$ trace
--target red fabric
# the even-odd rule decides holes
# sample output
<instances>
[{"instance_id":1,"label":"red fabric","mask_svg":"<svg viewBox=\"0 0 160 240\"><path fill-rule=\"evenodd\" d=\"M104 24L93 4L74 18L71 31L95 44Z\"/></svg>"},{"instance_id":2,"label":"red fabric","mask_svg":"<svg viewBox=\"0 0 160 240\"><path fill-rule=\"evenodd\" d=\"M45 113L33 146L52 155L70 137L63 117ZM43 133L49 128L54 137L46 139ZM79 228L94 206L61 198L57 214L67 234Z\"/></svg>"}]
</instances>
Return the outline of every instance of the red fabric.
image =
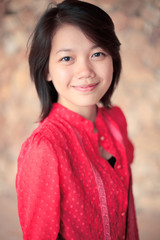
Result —
<instances>
[{"instance_id":1,"label":"red fabric","mask_svg":"<svg viewBox=\"0 0 160 240\"><path fill-rule=\"evenodd\" d=\"M94 128L92 122L56 103L53 107L49 116L45 119L25 142L22 147L18 160L18 169L16 182L19 216L24 240L52 240L56 239L77 240L101 240L105 239L120 240L125 239L126 225L126 217L128 202L128 192L130 169L130 164L133 159L133 146L127 135L127 126L125 118L121 110L117 106L109 110L102 108L98 108L96 121L97 133L92 132ZM138 235L135 216L134 204L132 200L131 210L133 219L131 228L128 223L128 240L133 239L129 236L135 236L134 240L138 239ZM108 162L99 155L99 144L108 152L112 154L116 159L114 170Z\"/></svg>"}]
</instances>

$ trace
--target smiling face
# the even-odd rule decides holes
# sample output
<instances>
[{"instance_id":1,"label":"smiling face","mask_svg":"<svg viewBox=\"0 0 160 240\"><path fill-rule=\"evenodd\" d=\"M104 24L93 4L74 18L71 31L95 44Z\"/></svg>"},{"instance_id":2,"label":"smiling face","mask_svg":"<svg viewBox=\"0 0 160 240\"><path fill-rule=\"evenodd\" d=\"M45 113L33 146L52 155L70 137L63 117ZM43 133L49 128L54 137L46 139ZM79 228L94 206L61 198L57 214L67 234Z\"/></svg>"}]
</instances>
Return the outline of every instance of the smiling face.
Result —
<instances>
[{"instance_id":1,"label":"smiling face","mask_svg":"<svg viewBox=\"0 0 160 240\"><path fill-rule=\"evenodd\" d=\"M77 112L81 109L85 107L95 106L107 91L111 83L113 74L113 66L112 57L99 46L98 46L86 37L82 31L77 27L69 24L65 24L58 29L54 36L52 40L52 46L49 59L49 72L47 77L48 81L52 81L58 93L58 102L73 111Z\"/></svg>"}]
</instances>

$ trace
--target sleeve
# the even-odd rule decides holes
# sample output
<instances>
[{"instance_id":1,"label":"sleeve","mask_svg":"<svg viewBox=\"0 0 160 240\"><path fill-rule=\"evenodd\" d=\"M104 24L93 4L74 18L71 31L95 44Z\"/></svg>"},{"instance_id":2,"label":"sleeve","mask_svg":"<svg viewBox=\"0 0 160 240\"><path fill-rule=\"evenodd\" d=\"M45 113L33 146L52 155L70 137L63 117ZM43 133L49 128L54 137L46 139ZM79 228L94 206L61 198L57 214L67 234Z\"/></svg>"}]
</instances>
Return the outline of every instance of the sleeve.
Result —
<instances>
[{"instance_id":1,"label":"sleeve","mask_svg":"<svg viewBox=\"0 0 160 240\"><path fill-rule=\"evenodd\" d=\"M119 107L116 106L112 108L112 113L113 117L117 123L123 136L125 146L128 160L130 164L133 162L134 154L134 148L133 144L130 139L128 135L127 126L127 122L125 117L122 111Z\"/></svg>"},{"instance_id":2,"label":"sleeve","mask_svg":"<svg viewBox=\"0 0 160 240\"><path fill-rule=\"evenodd\" d=\"M58 234L59 230L60 216L60 189L59 184L58 163L56 155L50 142L43 137L35 136L26 141L26 143L22 147L18 160L18 169L16 179L16 185L18 204L18 209L20 222L23 234L23 240L51 240L57 239Z\"/></svg>"}]
</instances>

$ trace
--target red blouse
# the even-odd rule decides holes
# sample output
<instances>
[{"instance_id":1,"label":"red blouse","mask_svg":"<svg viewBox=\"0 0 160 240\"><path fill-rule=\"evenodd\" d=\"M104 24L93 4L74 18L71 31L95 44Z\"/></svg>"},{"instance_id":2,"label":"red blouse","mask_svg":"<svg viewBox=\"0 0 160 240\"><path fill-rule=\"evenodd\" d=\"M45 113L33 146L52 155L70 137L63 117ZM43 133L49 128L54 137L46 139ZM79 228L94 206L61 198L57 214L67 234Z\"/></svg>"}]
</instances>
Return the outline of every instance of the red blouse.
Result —
<instances>
[{"instance_id":1,"label":"red blouse","mask_svg":"<svg viewBox=\"0 0 160 240\"><path fill-rule=\"evenodd\" d=\"M52 240L56 239L75 240L120 240L125 239L126 229L126 217L127 219L127 240L138 240L138 235L132 191L131 185L129 192L130 164L133 159L133 146L127 136L127 126L125 118L121 110L117 107L112 107L109 111L105 108L98 108L96 123L96 127L99 132L94 133L94 127L92 122L56 103L53 107L49 115L23 144L18 160L18 170L16 180L19 216L24 240ZM116 158L114 170L111 166L108 161L102 158L99 153L99 145Z\"/></svg>"}]
</instances>

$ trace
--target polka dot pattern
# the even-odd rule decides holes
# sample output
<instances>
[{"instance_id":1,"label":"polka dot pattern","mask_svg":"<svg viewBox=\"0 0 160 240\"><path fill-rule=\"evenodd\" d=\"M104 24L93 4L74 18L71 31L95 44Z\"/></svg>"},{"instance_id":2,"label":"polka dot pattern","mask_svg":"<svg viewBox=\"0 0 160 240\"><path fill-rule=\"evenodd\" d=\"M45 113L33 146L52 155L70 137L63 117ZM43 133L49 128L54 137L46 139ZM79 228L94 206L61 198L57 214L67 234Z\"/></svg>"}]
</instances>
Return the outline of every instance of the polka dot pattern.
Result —
<instances>
[{"instance_id":1,"label":"polka dot pattern","mask_svg":"<svg viewBox=\"0 0 160 240\"><path fill-rule=\"evenodd\" d=\"M53 108L49 116L45 119L25 142L22 147L18 160L18 170L16 180L16 184L19 216L24 240L51 240L55 239L78 240L84 240L123 239L126 231L126 221L128 201L128 193L130 170L130 166L133 156L133 147L127 135L127 125L123 113L117 107L113 107L110 111L100 107L97 114L96 125L98 132L94 133L94 126L90 121L56 103ZM114 170L107 161L100 156L99 151L99 145L117 159ZM116 138L109 127L108 120L123 136L123 143L118 137ZM133 204L132 209L134 224L133 231L137 231L136 226L135 213Z\"/></svg>"}]
</instances>

